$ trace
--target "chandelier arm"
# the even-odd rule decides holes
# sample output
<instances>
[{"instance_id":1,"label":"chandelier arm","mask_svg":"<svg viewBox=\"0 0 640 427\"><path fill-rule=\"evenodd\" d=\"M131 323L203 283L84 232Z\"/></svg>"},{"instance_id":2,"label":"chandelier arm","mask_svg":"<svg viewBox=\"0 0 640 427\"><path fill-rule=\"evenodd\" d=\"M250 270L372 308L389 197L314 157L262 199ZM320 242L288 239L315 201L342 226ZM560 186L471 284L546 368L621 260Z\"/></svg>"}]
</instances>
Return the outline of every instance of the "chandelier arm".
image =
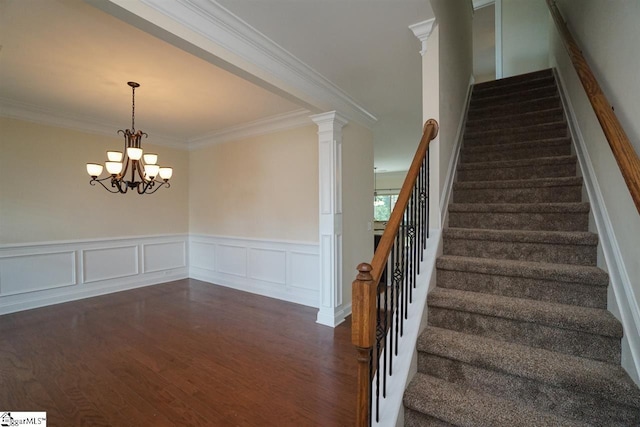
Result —
<instances>
[{"instance_id":1,"label":"chandelier arm","mask_svg":"<svg viewBox=\"0 0 640 427\"><path fill-rule=\"evenodd\" d=\"M106 186L103 184L105 183L101 182L111 177L108 177L101 180L95 179L91 179L90 181L90 185L95 186L96 183L98 183L104 188L111 193L117 193L120 191L115 190L115 191L110 189Z\"/></svg>"},{"instance_id":2,"label":"chandelier arm","mask_svg":"<svg viewBox=\"0 0 640 427\"><path fill-rule=\"evenodd\" d=\"M168 182L154 181L153 182L160 184L154 187L156 188L152 191L144 193L147 194L152 194L154 193L164 186L168 187L166 188L170 187L170 184Z\"/></svg>"}]
</instances>

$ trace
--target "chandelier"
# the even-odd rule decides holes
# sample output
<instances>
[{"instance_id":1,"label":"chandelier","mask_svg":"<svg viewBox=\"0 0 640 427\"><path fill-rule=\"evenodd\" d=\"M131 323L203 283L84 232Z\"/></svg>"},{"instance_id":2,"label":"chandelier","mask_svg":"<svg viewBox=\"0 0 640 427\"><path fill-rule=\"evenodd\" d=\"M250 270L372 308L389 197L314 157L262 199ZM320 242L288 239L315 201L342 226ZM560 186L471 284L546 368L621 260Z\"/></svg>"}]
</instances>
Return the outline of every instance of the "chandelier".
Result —
<instances>
[{"instance_id":1,"label":"chandelier","mask_svg":"<svg viewBox=\"0 0 640 427\"><path fill-rule=\"evenodd\" d=\"M99 178L103 171L103 165L94 163L87 163L87 172L91 176L90 185L98 183L111 193L127 193L127 191L135 189L138 194L152 194L163 186L170 187L169 180L172 176L173 170L169 167L161 167L157 165L158 155L151 153L143 153L141 146L142 136L147 137L147 133L135 129L135 89L141 85L133 81L127 83L132 89L132 122L131 129L118 130L118 134L122 133L125 143L123 152L117 151L107 151L107 160L104 165L109 175L103 178ZM105 180L110 183L110 187L104 184Z\"/></svg>"}]
</instances>

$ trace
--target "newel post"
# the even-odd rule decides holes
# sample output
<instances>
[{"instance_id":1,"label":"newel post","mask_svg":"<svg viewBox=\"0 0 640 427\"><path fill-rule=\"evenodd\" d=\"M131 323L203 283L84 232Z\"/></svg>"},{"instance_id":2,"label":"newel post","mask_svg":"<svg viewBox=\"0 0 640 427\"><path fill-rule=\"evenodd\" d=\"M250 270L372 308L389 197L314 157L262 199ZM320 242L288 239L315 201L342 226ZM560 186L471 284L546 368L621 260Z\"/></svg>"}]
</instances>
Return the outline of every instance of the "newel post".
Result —
<instances>
[{"instance_id":1,"label":"newel post","mask_svg":"<svg viewBox=\"0 0 640 427\"><path fill-rule=\"evenodd\" d=\"M370 372L372 349L375 342L376 316L376 287L371 272L373 267L367 263L362 263L357 266L358 274L352 285L352 343L356 346L358 353L358 381L356 425L360 427L370 427L370 409L371 381Z\"/></svg>"}]
</instances>

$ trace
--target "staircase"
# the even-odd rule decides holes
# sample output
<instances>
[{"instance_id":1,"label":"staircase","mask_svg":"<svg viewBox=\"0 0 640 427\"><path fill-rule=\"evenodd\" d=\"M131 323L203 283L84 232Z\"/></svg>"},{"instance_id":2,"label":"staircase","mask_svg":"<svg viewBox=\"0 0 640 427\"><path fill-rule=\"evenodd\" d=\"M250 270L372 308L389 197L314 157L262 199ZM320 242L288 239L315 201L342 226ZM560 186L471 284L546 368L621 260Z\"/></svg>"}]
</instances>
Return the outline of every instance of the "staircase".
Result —
<instances>
[{"instance_id":1,"label":"staircase","mask_svg":"<svg viewBox=\"0 0 640 427\"><path fill-rule=\"evenodd\" d=\"M596 266L598 236L588 232L589 204L582 202L582 179L576 176L576 158L572 153L568 129L552 71L547 70L474 86L453 193L453 202L449 207L449 227L443 231L444 253L437 261L437 286L428 296L428 326L418 340L418 372L404 393L405 426L640 426L640 392L620 365L622 325L606 310L608 275Z\"/></svg>"}]
</instances>

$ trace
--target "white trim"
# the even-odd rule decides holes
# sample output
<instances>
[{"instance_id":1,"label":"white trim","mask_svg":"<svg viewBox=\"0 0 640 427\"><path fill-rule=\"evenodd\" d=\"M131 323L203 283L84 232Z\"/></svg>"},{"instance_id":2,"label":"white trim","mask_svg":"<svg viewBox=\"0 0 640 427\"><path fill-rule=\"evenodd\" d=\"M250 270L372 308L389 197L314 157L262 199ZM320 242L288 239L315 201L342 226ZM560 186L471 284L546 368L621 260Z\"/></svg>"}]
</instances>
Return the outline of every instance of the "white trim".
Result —
<instances>
[{"instance_id":1,"label":"white trim","mask_svg":"<svg viewBox=\"0 0 640 427\"><path fill-rule=\"evenodd\" d=\"M301 109L268 117L249 122L212 132L208 134L188 140L188 148L192 150L212 145L250 137L258 136L276 132L312 125L313 123L309 116L311 113L305 109Z\"/></svg>"},{"instance_id":2,"label":"white trim","mask_svg":"<svg viewBox=\"0 0 640 427\"><path fill-rule=\"evenodd\" d=\"M415 24L409 25L409 28L413 33L421 42L421 48L420 53L423 57L427 50L427 42L435 24L435 17Z\"/></svg>"},{"instance_id":3,"label":"white trim","mask_svg":"<svg viewBox=\"0 0 640 427\"><path fill-rule=\"evenodd\" d=\"M238 66L243 61L257 68L260 73L251 73L256 76L261 73L271 79L269 83L294 96L296 91L301 92L300 100L312 105L319 110L337 109L341 111L350 119L370 128L377 122L377 118L360 105L345 92L312 68L214 0L140 0L136 2L129 0L109 0L124 9L154 23L165 29L169 28L166 18L184 29L221 47L241 60L232 65ZM155 22L159 20L139 6L144 5L153 11L164 15L165 22ZM248 71L246 66L238 68ZM230 56L227 61L233 60Z\"/></svg>"},{"instance_id":4,"label":"white trim","mask_svg":"<svg viewBox=\"0 0 640 427\"><path fill-rule=\"evenodd\" d=\"M596 226L609 275L610 283L614 293L624 332L623 341L627 341L633 365L624 368L636 370L629 374L637 381L640 375L640 311L622 255L604 199L601 188L597 180L595 170L587 149L583 135L578 125L578 121L569 95L566 91L566 86L561 74L555 70L553 70L559 82L561 99L566 113L569 127L584 180Z\"/></svg>"},{"instance_id":5,"label":"white trim","mask_svg":"<svg viewBox=\"0 0 640 427\"><path fill-rule=\"evenodd\" d=\"M496 75L496 79L501 79L503 76L503 50L502 39L503 35L502 26L502 0L495 0L495 50L496 68L495 73Z\"/></svg>"},{"instance_id":6,"label":"white trim","mask_svg":"<svg viewBox=\"0 0 640 427\"><path fill-rule=\"evenodd\" d=\"M469 81L465 107L460 118L455 140L455 145L450 160L440 200L440 218L442 227L445 227L447 223L448 207L451 197L453 184L455 180L455 176L459 159L466 123L474 82L474 76L471 74Z\"/></svg>"},{"instance_id":7,"label":"white trim","mask_svg":"<svg viewBox=\"0 0 640 427\"><path fill-rule=\"evenodd\" d=\"M347 118L335 111L328 112L311 116L311 120L318 126L318 160L319 182L319 278L319 295L317 323L333 327L343 322L345 318L350 312L350 306L343 305L343 250L342 173L342 128L348 123Z\"/></svg>"},{"instance_id":8,"label":"white trim","mask_svg":"<svg viewBox=\"0 0 640 427\"><path fill-rule=\"evenodd\" d=\"M186 263L188 234L183 234L170 235L144 236L126 238L98 239L58 242L47 242L0 246L0 315L119 291L187 278L188 270ZM156 268L152 271L145 271L143 254L145 245L152 245L156 247L155 256L164 258L158 262L164 268ZM44 257L58 254L70 254L69 262L42 262ZM33 284L38 281L38 287L20 288L25 283ZM124 266L118 263L120 259L131 262ZM61 282L60 278L68 278L68 282ZM125 257L133 257L132 261ZM3 292L7 288L11 291Z\"/></svg>"},{"instance_id":9,"label":"white trim","mask_svg":"<svg viewBox=\"0 0 640 427\"><path fill-rule=\"evenodd\" d=\"M315 243L262 239L254 239L212 235L194 234L189 237L189 277L219 285L317 308L319 299L319 244Z\"/></svg>"}]
</instances>

